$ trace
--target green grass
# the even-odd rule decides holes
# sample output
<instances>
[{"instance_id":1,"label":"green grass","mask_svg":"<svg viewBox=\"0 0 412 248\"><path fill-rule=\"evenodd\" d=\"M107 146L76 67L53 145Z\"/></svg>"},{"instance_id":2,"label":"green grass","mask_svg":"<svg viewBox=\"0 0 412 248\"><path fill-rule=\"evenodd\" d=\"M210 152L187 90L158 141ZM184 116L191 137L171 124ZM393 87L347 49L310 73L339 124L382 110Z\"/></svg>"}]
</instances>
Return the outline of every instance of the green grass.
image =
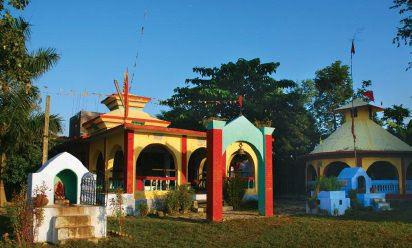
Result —
<instances>
[{"instance_id":1,"label":"green grass","mask_svg":"<svg viewBox=\"0 0 412 248\"><path fill-rule=\"evenodd\" d=\"M100 241L96 247L236 247L348 247L412 247L412 202L401 204L392 204L396 209L390 212L377 213L369 211L357 211L339 218L318 216L299 215L295 216L282 216L270 218L262 218L247 220L240 220L226 221L222 223L215 223L199 222L167 218L159 218L151 217L141 218L129 217L126 221L126 233L130 234L133 238L110 238ZM72 242L65 245L65 247L90 247L94 245L86 242ZM116 229L115 224L112 218L109 222L109 229Z\"/></svg>"}]
</instances>

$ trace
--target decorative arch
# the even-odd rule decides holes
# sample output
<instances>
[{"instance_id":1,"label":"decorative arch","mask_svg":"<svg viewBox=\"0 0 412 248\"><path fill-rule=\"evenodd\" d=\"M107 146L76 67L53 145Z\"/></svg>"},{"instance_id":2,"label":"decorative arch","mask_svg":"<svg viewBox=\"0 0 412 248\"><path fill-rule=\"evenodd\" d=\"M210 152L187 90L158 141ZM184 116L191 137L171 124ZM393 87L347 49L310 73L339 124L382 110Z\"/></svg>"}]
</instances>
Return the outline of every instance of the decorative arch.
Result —
<instances>
[{"instance_id":1,"label":"decorative arch","mask_svg":"<svg viewBox=\"0 0 412 248\"><path fill-rule=\"evenodd\" d=\"M69 200L70 204L76 204L77 202L77 195L78 179L75 173L70 169L65 169L56 174L53 184L54 186L54 192L56 192L56 188L58 188L58 185L61 185L63 192L64 190L64 195L67 200Z\"/></svg>"},{"instance_id":2,"label":"decorative arch","mask_svg":"<svg viewBox=\"0 0 412 248\"><path fill-rule=\"evenodd\" d=\"M367 170L367 174L371 177L372 180L398 180L399 178L399 174L397 169L396 166L391 163L387 161L376 161L369 166Z\"/></svg>"},{"instance_id":3,"label":"decorative arch","mask_svg":"<svg viewBox=\"0 0 412 248\"><path fill-rule=\"evenodd\" d=\"M156 180L160 182L166 181L173 181L173 184L176 185L178 173L177 169L178 165L177 158L175 154L168 146L163 144L156 143L148 145L142 149L138 156L136 160L136 170L137 190L144 190L145 182L148 182L152 180Z\"/></svg>"},{"instance_id":4,"label":"decorative arch","mask_svg":"<svg viewBox=\"0 0 412 248\"><path fill-rule=\"evenodd\" d=\"M306 168L306 180L309 181L315 181L318 177L315 167L311 164L308 164Z\"/></svg>"},{"instance_id":5,"label":"decorative arch","mask_svg":"<svg viewBox=\"0 0 412 248\"><path fill-rule=\"evenodd\" d=\"M200 168L202 164L202 161L204 165L204 160L206 159L207 155L207 149L203 147L197 149L192 153L191 153L188 164L188 180L192 185L196 183L200 183L201 178L200 178L202 175L201 171L204 171Z\"/></svg>"},{"instance_id":6,"label":"decorative arch","mask_svg":"<svg viewBox=\"0 0 412 248\"><path fill-rule=\"evenodd\" d=\"M104 190L105 190L106 186L105 181L105 162L103 154L100 151L97 156L96 163L96 185Z\"/></svg>"},{"instance_id":7,"label":"decorative arch","mask_svg":"<svg viewBox=\"0 0 412 248\"><path fill-rule=\"evenodd\" d=\"M406 189L406 193L408 194L412 194L412 161L411 164L410 162L408 166L407 164L406 173L405 181L406 183L405 182Z\"/></svg>"},{"instance_id":8,"label":"decorative arch","mask_svg":"<svg viewBox=\"0 0 412 248\"><path fill-rule=\"evenodd\" d=\"M325 177L338 177L341 171L346 168L350 168L350 167L347 163L339 161L336 161L331 163L326 166L323 173Z\"/></svg>"},{"instance_id":9,"label":"decorative arch","mask_svg":"<svg viewBox=\"0 0 412 248\"><path fill-rule=\"evenodd\" d=\"M227 124L223 121L212 120L208 125L207 137L208 157L209 164L207 182L207 216L210 221L221 221L223 217L222 214L222 193L223 173L222 168L224 168L224 155L228 146L237 142L244 142L249 144L254 150L258 158L258 206L260 214L266 216L273 216L273 197L272 152L272 138L273 128L266 127L259 129L254 126L250 121L243 116L241 116Z\"/></svg>"}]
</instances>

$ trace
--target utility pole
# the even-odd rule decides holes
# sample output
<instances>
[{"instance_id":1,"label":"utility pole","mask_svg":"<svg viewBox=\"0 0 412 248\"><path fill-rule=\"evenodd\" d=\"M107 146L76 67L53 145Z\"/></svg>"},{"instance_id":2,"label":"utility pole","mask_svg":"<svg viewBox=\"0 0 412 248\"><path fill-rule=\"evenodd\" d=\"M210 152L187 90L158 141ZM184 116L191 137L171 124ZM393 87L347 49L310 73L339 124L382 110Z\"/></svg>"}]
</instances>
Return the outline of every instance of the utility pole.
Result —
<instances>
[{"instance_id":1,"label":"utility pole","mask_svg":"<svg viewBox=\"0 0 412 248\"><path fill-rule=\"evenodd\" d=\"M47 95L46 97L45 114L45 118L43 138L43 142L42 159L42 164L46 163L46 162L48 159L48 149L49 131L49 126L50 108L50 95Z\"/></svg>"}]
</instances>

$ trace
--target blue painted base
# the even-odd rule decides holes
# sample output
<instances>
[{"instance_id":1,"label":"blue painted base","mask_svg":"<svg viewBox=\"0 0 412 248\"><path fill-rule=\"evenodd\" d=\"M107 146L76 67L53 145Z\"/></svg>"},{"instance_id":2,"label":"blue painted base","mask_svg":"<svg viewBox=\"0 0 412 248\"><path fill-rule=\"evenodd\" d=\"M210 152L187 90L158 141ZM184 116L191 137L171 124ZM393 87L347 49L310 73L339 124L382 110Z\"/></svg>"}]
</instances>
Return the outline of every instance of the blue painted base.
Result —
<instances>
[{"instance_id":1,"label":"blue painted base","mask_svg":"<svg viewBox=\"0 0 412 248\"><path fill-rule=\"evenodd\" d=\"M357 198L360 203L363 207L367 207L372 206L372 200L376 198L385 198L385 193L370 193L368 194L357 194Z\"/></svg>"},{"instance_id":2,"label":"blue painted base","mask_svg":"<svg viewBox=\"0 0 412 248\"><path fill-rule=\"evenodd\" d=\"M350 199L346 197L345 192L346 191L320 191L318 195L318 198L320 202L319 208L323 210L327 210L330 215L343 215L348 208L350 208Z\"/></svg>"}]
</instances>

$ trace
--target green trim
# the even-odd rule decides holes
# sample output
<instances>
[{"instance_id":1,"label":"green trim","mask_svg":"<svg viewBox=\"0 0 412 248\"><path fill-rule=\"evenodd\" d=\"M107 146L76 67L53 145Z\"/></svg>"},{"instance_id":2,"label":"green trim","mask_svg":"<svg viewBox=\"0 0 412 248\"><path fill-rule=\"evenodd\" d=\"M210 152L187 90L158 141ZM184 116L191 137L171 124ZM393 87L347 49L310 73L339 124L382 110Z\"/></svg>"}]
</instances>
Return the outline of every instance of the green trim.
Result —
<instances>
[{"instance_id":1,"label":"green trim","mask_svg":"<svg viewBox=\"0 0 412 248\"><path fill-rule=\"evenodd\" d=\"M215 129L223 129L221 128L225 127L226 123L225 121L213 120L212 120L207 123L207 128L208 130Z\"/></svg>"},{"instance_id":2,"label":"green trim","mask_svg":"<svg viewBox=\"0 0 412 248\"><path fill-rule=\"evenodd\" d=\"M268 127L264 127L260 128L260 129L263 135L272 135L275 129L276 128Z\"/></svg>"},{"instance_id":3,"label":"green trim","mask_svg":"<svg viewBox=\"0 0 412 248\"><path fill-rule=\"evenodd\" d=\"M63 184L65 192L65 198L69 200L71 204L76 204L77 202L77 178L76 174L72 171L68 169L66 169L61 171L55 176L54 181L54 188L59 181Z\"/></svg>"}]
</instances>

